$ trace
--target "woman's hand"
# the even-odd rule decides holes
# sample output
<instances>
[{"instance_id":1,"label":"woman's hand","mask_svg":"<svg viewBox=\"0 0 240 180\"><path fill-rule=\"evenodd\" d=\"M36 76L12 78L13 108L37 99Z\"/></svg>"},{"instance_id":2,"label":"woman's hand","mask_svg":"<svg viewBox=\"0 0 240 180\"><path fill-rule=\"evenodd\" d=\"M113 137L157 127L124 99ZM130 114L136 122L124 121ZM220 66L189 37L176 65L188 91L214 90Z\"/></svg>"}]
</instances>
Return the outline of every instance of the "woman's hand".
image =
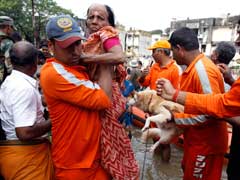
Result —
<instances>
[{"instance_id":1,"label":"woman's hand","mask_svg":"<svg viewBox=\"0 0 240 180\"><path fill-rule=\"evenodd\" d=\"M79 62L82 63L89 64L96 63L95 58L94 60L94 55L88 55L90 54L86 55L88 54L82 54L80 57Z\"/></svg>"}]
</instances>

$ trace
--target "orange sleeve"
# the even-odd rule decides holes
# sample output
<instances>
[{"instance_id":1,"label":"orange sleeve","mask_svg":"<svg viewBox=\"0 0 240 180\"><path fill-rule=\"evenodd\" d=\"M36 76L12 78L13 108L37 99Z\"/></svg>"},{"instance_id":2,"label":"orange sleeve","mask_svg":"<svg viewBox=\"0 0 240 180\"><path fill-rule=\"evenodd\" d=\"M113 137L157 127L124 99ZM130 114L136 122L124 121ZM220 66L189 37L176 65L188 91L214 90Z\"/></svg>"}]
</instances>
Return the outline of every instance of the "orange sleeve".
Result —
<instances>
[{"instance_id":1,"label":"orange sleeve","mask_svg":"<svg viewBox=\"0 0 240 180\"><path fill-rule=\"evenodd\" d=\"M171 74L172 78L171 76L171 82L173 86L175 89L179 89L180 87L180 74L182 73L180 73L178 68L176 68L178 67L174 68Z\"/></svg>"},{"instance_id":2,"label":"orange sleeve","mask_svg":"<svg viewBox=\"0 0 240 180\"><path fill-rule=\"evenodd\" d=\"M227 93L221 94L217 94L213 95L211 94L203 95L201 94L187 93L185 104L185 112L188 113L190 112L196 114L200 114L198 113L204 114L208 114L214 116L221 117L219 118L228 117L239 116L240 114L240 95L239 97L240 91L240 77L233 85L231 89Z\"/></svg>"},{"instance_id":3,"label":"orange sleeve","mask_svg":"<svg viewBox=\"0 0 240 180\"><path fill-rule=\"evenodd\" d=\"M42 70L40 78L41 85L44 87L44 94L52 97L55 99L59 99L66 102L82 107L89 109L93 109L97 110L104 109L110 107L111 102L108 97L98 84L94 83L86 78L83 74L76 71L68 71L61 65L57 64L57 67L49 67Z\"/></svg>"}]
</instances>

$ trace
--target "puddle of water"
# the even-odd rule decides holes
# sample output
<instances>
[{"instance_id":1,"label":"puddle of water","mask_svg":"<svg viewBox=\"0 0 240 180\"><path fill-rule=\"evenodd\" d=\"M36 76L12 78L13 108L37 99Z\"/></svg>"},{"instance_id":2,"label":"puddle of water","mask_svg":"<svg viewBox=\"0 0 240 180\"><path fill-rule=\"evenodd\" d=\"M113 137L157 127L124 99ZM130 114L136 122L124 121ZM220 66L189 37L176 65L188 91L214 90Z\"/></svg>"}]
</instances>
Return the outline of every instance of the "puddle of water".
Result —
<instances>
[{"instance_id":1,"label":"puddle of water","mask_svg":"<svg viewBox=\"0 0 240 180\"><path fill-rule=\"evenodd\" d=\"M183 175L181 168L181 162L183 154L183 150L179 148L173 144L171 144L171 159L169 163L165 163L161 161L161 159L160 155L151 153L149 152L146 153L146 158L144 168L144 176L143 180L181 180ZM141 143L140 139L141 135L141 130L136 128L133 128L132 133L132 146L134 150L136 158L139 163L141 169L140 174L141 176L143 166L145 151L146 147L145 144ZM226 167L224 167L221 180L227 180L226 169ZM148 147L149 147L153 144L149 140Z\"/></svg>"}]
</instances>

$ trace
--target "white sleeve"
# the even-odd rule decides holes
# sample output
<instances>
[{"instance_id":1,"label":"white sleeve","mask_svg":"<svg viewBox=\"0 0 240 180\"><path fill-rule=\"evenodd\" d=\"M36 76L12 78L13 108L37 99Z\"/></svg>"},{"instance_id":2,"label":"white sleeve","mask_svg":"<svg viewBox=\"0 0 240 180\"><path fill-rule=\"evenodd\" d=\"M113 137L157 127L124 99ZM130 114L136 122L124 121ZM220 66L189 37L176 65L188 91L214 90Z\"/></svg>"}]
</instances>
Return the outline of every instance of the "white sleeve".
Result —
<instances>
[{"instance_id":1,"label":"white sleeve","mask_svg":"<svg viewBox=\"0 0 240 180\"><path fill-rule=\"evenodd\" d=\"M23 127L32 126L35 122L37 118L37 97L35 93L35 89L31 88L24 88L20 91L18 91L18 94L12 99L13 105L12 103L13 114L13 118L15 126L16 127Z\"/></svg>"}]
</instances>

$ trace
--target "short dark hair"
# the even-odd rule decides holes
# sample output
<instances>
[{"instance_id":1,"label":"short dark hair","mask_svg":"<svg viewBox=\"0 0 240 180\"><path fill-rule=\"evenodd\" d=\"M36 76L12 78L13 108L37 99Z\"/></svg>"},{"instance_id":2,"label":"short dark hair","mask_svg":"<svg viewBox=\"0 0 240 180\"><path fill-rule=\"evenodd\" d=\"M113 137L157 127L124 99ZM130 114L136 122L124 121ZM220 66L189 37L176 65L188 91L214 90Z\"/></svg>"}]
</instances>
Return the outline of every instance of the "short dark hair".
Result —
<instances>
[{"instance_id":1,"label":"short dark hair","mask_svg":"<svg viewBox=\"0 0 240 180\"><path fill-rule=\"evenodd\" d=\"M173 32L169 40L170 43L172 47L177 47L177 45L179 45L185 49L185 50L190 51L194 50L199 49L199 44L197 36L195 32L189 28L185 27L178 29Z\"/></svg>"},{"instance_id":2,"label":"short dark hair","mask_svg":"<svg viewBox=\"0 0 240 180\"><path fill-rule=\"evenodd\" d=\"M9 53L10 55L11 62L13 65L20 66L32 65L33 64L37 61L38 53L38 51L31 43L23 41L18 41L20 42L15 43L12 48L11 48Z\"/></svg>"},{"instance_id":3,"label":"short dark hair","mask_svg":"<svg viewBox=\"0 0 240 180\"><path fill-rule=\"evenodd\" d=\"M117 26L115 24L115 18L114 13L112 9L112 8L107 5L104 5L108 13L108 18L109 24L113 27Z\"/></svg>"},{"instance_id":4,"label":"short dark hair","mask_svg":"<svg viewBox=\"0 0 240 180\"><path fill-rule=\"evenodd\" d=\"M218 43L216 48L215 51L217 54L217 59L220 63L229 64L230 62L233 58L235 56L236 50L234 46L232 44L225 42L221 41L223 42Z\"/></svg>"}]
</instances>

